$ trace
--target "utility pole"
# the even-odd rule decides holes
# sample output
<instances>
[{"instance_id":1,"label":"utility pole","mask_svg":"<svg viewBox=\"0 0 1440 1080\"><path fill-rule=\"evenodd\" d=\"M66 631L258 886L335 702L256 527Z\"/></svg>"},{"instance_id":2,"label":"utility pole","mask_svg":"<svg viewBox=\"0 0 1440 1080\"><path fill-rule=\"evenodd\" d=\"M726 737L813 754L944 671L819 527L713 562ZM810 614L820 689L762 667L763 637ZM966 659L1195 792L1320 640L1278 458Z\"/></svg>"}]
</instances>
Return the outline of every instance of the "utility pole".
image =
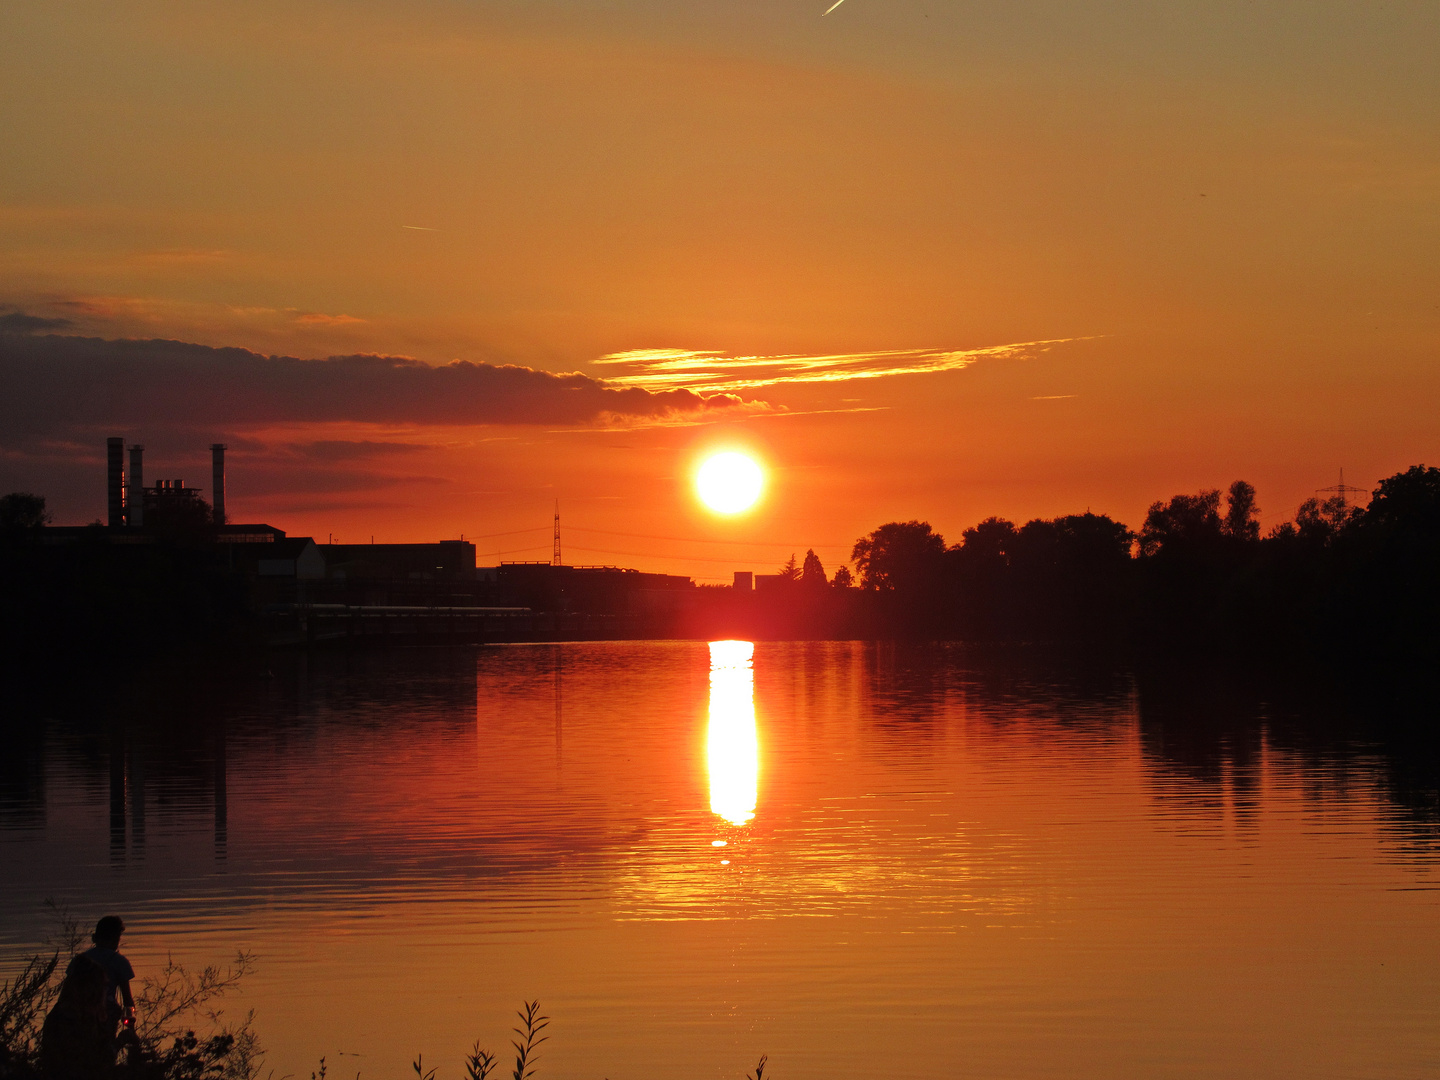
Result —
<instances>
[{"instance_id":1,"label":"utility pole","mask_svg":"<svg viewBox=\"0 0 1440 1080\"><path fill-rule=\"evenodd\" d=\"M1347 496L1351 494L1370 494L1369 490L1347 485L1344 480L1343 469L1341 467L1339 475L1340 479L1338 485L1317 489L1316 494L1336 494L1340 499L1342 508L1348 505Z\"/></svg>"},{"instance_id":2,"label":"utility pole","mask_svg":"<svg viewBox=\"0 0 1440 1080\"><path fill-rule=\"evenodd\" d=\"M553 544L552 565L557 567L562 565L560 530L560 518L558 510L558 499L555 505L553 535Z\"/></svg>"}]
</instances>

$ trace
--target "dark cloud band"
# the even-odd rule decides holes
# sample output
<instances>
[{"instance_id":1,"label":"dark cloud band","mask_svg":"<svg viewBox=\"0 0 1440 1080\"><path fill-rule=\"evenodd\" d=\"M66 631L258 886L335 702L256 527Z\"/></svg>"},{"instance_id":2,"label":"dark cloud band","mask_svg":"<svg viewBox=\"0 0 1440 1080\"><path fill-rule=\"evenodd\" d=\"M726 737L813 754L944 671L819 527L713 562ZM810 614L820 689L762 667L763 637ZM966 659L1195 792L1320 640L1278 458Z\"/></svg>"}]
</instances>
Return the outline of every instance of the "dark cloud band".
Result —
<instances>
[{"instance_id":1,"label":"dark cloud band","mask_svg":"<svg viewBox=\"0 0 1440 1080\"><path fill-rule=\"evenodd\" d=\"M111 340L70 336L0 333L0 429L14 433L49 434L111 425L131 427L153 424L239 428L294 422L348 422L436 425L528 424L588 424L614 417L663 419L742 409L746 403L733 394L617 386L580 373L560 374L519 366L459 361L436 367L404 356L354 355L305 360L167 340Z\"/></svg>"},{"instance_id":2,"label":"dark cloud band","mask_svg":"<svg viewBox=\"0 0 1440 1080\"><path fill-rule=\"evenodd\" d=\"M73 325L71 320L63 318L50 318L30 315L20 311L13 311L0 315L0 332L17 333L32 333L65 329Z\"/></svg>"}]
</instances>

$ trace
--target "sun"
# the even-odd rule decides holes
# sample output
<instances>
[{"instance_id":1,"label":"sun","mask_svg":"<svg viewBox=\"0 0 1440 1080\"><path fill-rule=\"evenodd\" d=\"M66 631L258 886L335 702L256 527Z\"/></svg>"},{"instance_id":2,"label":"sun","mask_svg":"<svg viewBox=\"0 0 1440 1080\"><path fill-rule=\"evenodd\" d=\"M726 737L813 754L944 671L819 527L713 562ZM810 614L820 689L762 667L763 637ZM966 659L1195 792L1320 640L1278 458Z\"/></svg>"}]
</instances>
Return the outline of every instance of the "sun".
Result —
<instances>
[{"instance_id":1,"label":"sun","mask_svg":"<svg viewBox=\"0 0 1440 1080\"><path fill-rule=\"evenodd\" d=\"M696 490L701 501L712 511L722 514L737 514L749 509L756 503L764 488L764 474L759 464L750 457L742 453L731 451L716 454L705 460L696 474Z\"/></svg>"}]
</instances>

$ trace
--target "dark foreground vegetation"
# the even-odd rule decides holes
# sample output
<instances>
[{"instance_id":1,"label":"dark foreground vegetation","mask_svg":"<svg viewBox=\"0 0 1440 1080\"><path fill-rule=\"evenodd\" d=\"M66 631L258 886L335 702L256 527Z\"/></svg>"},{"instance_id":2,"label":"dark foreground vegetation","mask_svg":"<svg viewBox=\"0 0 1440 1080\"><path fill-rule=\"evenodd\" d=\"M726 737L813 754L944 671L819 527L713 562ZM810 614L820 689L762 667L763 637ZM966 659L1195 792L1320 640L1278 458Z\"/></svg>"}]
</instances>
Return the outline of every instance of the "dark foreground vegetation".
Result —
<instances>
[{"instance_id":1,"label":"dark foreground vegetation","mask_svg":"<svg viewBox=\"0 0 1440 1080\"><path fill-rule=\"evenodd\" d=\"M85 978L90 964L71 966L83 939L75 921L61 915L60 928L48 949L28 958L12 976L0 984L0 1080L253 1080L260 1074L263 1054L253 1027L253 1012L232 1023L219 1005L252 968L251 957L242 953L227 967L209 966L195 973L172 961L155 977L147 978L136 997L137 1017L134 1031L121 1036L104 1019L104 983Z\"/></svg>"},{"instance_id":2,"label":"dark foreground vegetation","mask_svg":"<svg viewBox=\"0 0 1440 1080\"><path fill-rule=\"evenodd\" d=\"M0 984L0 1080L254 1080L274 1078L254 1029L254 1013L248 1013L237 1023L227 1022L219 1003L254 966L250 957L242 952L228 968L210 966L195 974L172 961L157 978L146 979L138 996L135 1032L119 1037L94 1020L96 1002L84 1001L83 970L69 967L82 939L75 921L61 917L61 929L49 950L30 957L13 977ZM549 1017L541 1015L538 1001L523 1003L510 1045L514 1058L511 1080L530 1080L537 1074L540 1046L548 1040ZM476 1042L461 1066L466 1080L487 1080L501 1060ZM438 1068L426 1067L422 1053L412 1064L415 1080L437 1080ZM329 1068L322 1056L310 1080L326 1080ZM767 1059L763 1056L747 1080L764 1080Z\"/></svg>"}]
</instances>

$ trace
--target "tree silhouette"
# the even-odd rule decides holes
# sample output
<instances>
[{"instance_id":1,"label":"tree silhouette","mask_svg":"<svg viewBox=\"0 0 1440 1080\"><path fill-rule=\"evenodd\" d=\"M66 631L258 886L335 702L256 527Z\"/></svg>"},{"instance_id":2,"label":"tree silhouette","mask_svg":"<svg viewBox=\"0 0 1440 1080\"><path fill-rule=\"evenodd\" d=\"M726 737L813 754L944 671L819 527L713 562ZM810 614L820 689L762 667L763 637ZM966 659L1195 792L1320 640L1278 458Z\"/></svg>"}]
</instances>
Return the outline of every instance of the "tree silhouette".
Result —
<instances>
[{"instance_id":1,"label":"tree silhouette","mask_svg":"<svg viewBox=\"0 0 1440 1080\"><path fill-rule=\"evenodd\" d=\"M1259 539L1258 507L1256 503L1256 491L1254 486L1243 480L1236 480L1231 484L1227 496L1227 511L1221 530L1227 535L1239 540L1250 542Z\"/></svg>"},{"instance_id":2,"label":"tree silhouette","mask_svg":"<svg viewBox=\"0 0 1440 1080\"><path fill-rule=\"evenodd\" d=\"M1405 532L1432 537L1440 536L1440 469L1418 465L1382 480L1364 515L1365 525L1391 532Z\"/></svg>"},{"instance_id":3,"label":"tree silhouette","mask_svg":"<svg viewBox=\"0 0 1440 1080\"><path fill-rule=\"evenodd\" d=\"M812 549L808 549L803 564L800 575L801 582L809 587L820 587L826 584L826 574L822 564L818 557Z\"/></svg>"},{"instance_id":4,"label":"tree silhouette","mask_svg":"<svg viewBox=\"0 0 1440 1080\"><path fill-rule=\"evenodd\" d=\"M1223 533L1221 521L1218 511L1220 498L1219 489L1212 489L1193 495L1176 495L1167 502L1157 501L1151 505L1140 534L1140 548L1143 555L1152 557L1167 551L1208 545Z\"/></svg>"},{"instance_id":5,"label":"tree silhouette","mask_svg":"<svg viewBox=\"0 0 1440 1080\"><path fill-rule=\"evenodd\" d=\"M1017 530L1014 524L1008 520L992 516L962 533L961 550L966 553L966 561L999 565L1008 564L1010 554L1017 537Z\"/></svg>"},{"instance_id":6,"label":"tree silhouette","mask_svg":"<svg viewBox=\"0 0 1440 1080\"><path fill-rule=\"evenodd\" d=\"M972 578L978 575L995 575L1003 572L1003 568L1008 566L1018 537L1016 526L1008 520L991 516L973 527L963 531L961 544L950 550L954 560L961 569L961 573Z\"/></svg>"},{"instance_id":7,"label":"tree silhouette","mask_svg":"<svg viewBox=\"0 0 1440 1080\"><path fill-rule=\"evenodd\" d=\"M799 580L802 572L800 566L797 562L795 554L793 552L787 563L779 568L778 574L781 579L793 582Z\"/></svg>"},{"instance_id":8,"label":"tree silhouette","mask_svg":"<svg viewBox=\"0 0 1440 1080\"><path fill-rule=\"evenodd\" d=\"M853 577L848 567L843 565L837 569L831 582L832 586L837 589L848 589L853 587Z\"/></svg>"},{"instance_id":9,"label":"tree silhouette","mask_svg":"<svg viewBox=\"0 0 1440 1080\"><path fill-rule=\"evenodd\" d=\"M1294 523L1283 523L1272 532L1272 537L1281 537L1291 533L1311 545L1330 546L1348 528L1364 515L1363 508L1348 505L1342 495L1337 495L1323 501L1315 497L1305 500L1298 509Z\"/></svg>"},{"instance_id":10,"label":"tree silhouette","mask_svg":"<svg viewBox=\"0 0 1440 1080\"><path fill-rule=\"evenodd\" d=\"M864 590L914 592L936 582L945 548L943 537L933 532L929 523L913 520L908 522L893 522L883 525L855 543L852 554Z\"/></svg>"},{"instance_id":11,"label":"tree silhouette","mask_svg":"<svg viewBox=\"0 0 1440 1080\"><path fill-rule=\"evenodd\" d=\"M1440 469L1418 465L1381 481L1367 509L1355 524L1353 544L1348 529L1342 547L1353 600L1349 614L1360 648L1388 661L1400 659L1434 670L1440 670L1440 632L1435 613L1440 610Z\"/></svg>"},{"instance_id":12,"label":"tree silhouette","mask_svg":"<svg viewBox=\"0 0 1440 1080\"><path fill-rule=\"evenodd\" d=\"M1087 514L1032 520L1020 529L1007 549L1013 583L1009 599L1013 620L1022 620L1025 636L1051 639L1113 634L1119 629L1130 588L1132 534L1126 526L1104 515Z\"/></svg>"},{"instance_id":13,"label":"tree silhouette","mask_svg":"<svg viewBox=\"0 0 1440 1080\"><path fill-rule=\"evenodd\" d=\"M0 497L0 537L9 540L18 540L34 534L47 525L51 517L46 510L44 497L25 492L14 492Z\"/></svg>"},{"instance_id":14,"label":"tree silhouette","mask_svg":"<svg viewBox=\"0 0 1440 1080\"><path fill-rule=\"evenodd\" d=\"M1010 554L1016 542L1017 530L1012 522L996 517L991 517L963 531L961 543L950 549L945 557L950 605L959 621L959 629L966 637L989 638L1007 636L1014 611L1011 600L1012 580L1009 570Z\"/></svg>"}]
</instances>

